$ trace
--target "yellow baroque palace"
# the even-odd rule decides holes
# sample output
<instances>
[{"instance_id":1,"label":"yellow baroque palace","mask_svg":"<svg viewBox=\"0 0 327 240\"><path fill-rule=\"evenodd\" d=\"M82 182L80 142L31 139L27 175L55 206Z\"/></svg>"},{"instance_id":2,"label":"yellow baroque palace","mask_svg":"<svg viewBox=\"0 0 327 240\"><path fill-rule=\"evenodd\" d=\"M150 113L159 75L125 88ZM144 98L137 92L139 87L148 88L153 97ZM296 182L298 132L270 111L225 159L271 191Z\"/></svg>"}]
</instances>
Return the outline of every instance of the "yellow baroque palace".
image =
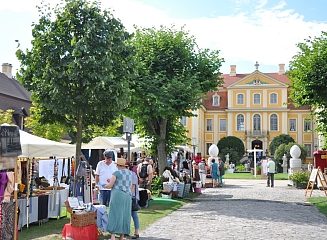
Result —
<instances>
[{"instance_id":1,"label":"yellow baroque palace","mask_svg":"<svg viewBox=\"0 0 327 240\"><path fill-rule=\"evenodd\" d=\"M312 162L314 149L317 145L315 135L312 130L314 126L310 118L311 108L307 106L296 108L292 104L288 104L289 100L289 79L285 74L285 64L278 64L279 71L275 73L263 73L258 70L259 64L256 63L254 72L247 74L242 74L236 73L236 65L230 65L230 74L222 74L221 77L224 78L224 85L218 88L216 92L207 93L206 97L203 100L203 107L194 112L198 116L186 119L184 123L188 131L187 136L191 139L196 138L196 152L200 152L202 157L209 158L208 149L212 144L217 144L220 139L227 136L235 136L242 140L246 149L251 149L255 148L264 150L262 155L270 155L269 150L269 145L274 137L284 134L288 134L298 143L304 146L308 151L307 162Z\"/></svg>"}]
</instances>

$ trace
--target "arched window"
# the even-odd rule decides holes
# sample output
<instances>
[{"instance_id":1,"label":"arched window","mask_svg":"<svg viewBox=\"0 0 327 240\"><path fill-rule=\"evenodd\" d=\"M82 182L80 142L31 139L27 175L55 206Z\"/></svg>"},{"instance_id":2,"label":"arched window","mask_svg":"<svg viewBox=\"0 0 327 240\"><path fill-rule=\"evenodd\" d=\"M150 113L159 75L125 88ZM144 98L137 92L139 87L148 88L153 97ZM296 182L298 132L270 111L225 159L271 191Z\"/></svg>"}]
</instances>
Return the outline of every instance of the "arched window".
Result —
<instances>
[{"instance_id":1,"label":"arched window","mask_svg":"<svg viewBox=\"0 0 327 240\"><path fill-rule=\"evenodd\" d=\"M237 117L237 131L244 131L244 116L242 114L238 114Z\"/></svg>"},{"instance_id":2,"label":"arched window","mask_svg":"<svg viewBox=\"0 0 327 240\"><path fill-rule=\"evenodd\" d=\"M253 117L253 134L256 135L261 135L261 116L259 114L255 114Z\"/></svg>"},{"instance_id":3,"label":"arched window","mask_svg":"<svg viewBox=\"0 0 327 240\"><path fill-rule=\"evenodd\" d=\"M213 101L212 105L215 106L220 106L220 96L216 93L217 94L213 95Z\"/></svg>"},{"instance_id":4,"label":"arched window","mask_svg":"<svg viewBox=\"0 0 327 240\"><path fill-rule=\"evenodd\" d=\"M277 131L278 129L278 118L276 114L272 114L270 117L270 130L273 131Z\"/></svg>"}]
</instances>

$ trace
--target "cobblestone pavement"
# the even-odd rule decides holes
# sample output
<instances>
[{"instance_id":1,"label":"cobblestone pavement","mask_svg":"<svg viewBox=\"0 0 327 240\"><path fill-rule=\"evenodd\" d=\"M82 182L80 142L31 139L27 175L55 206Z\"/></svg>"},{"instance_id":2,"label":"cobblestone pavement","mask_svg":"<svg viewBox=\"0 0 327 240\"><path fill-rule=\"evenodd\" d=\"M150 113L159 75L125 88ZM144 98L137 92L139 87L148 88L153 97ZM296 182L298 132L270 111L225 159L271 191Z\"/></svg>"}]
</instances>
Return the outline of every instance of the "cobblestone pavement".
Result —
<instances>
[{"instance_id":1,"label":"cobblestone pavement","mask_svg":"<svg viewBox=\"0 0 327 240\"><path fill-rule=\"evenodd\" d=\"M304 197L305 189L297 189L287 185L288 181L275 180L275 184L274 188L266 187L266 180L236 180L226 179L223 188L212 188L202 189L202 194L196 199L166 217L159 220L140 232L140 239L155 240L191 240L252 239L273 239L277 240L282 239L287 239L306 240L313 239L318 240L323 239L327 239L327 217L322 214L311 204L306 202L310 192ZM325 196L324 192L320 190L313 190L312 197Z\"/></svg>"}]
</instances>

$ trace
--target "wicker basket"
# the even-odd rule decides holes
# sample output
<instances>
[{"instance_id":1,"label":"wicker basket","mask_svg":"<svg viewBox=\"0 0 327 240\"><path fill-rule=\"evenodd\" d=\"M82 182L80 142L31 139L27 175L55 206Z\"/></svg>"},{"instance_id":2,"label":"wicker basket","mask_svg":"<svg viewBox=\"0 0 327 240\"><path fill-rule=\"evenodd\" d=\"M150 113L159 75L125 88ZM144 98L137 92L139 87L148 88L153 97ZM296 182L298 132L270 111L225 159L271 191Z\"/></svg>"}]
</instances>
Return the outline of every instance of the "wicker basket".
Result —
<instances>
[{"instance_id":1,"label":"wicker basket","mask_svg":"<svg viewBox=\"0 0 327 240\"><path fill-rule=\"evenodd\" d=\"M96 212L90 212L86 213L76 214L72 213L70 218L70 222L73 227L81 227L89 225L95 224L96 222L97 215Z\"/></svg>"},{"instance_id":2,"label":"wicker basket","mask_svg":"<svg viewBox=\"0 0 327 240\"><path fill-rule=\"evenodd\" d=\"M65 203L67 210L70 214L70 222L73 227L81 227L94 224L96 223L97 215L97 213L95 212L89 212L77 214L73 213L68 201L66 199Z\"/></svg>"}]
</instances>

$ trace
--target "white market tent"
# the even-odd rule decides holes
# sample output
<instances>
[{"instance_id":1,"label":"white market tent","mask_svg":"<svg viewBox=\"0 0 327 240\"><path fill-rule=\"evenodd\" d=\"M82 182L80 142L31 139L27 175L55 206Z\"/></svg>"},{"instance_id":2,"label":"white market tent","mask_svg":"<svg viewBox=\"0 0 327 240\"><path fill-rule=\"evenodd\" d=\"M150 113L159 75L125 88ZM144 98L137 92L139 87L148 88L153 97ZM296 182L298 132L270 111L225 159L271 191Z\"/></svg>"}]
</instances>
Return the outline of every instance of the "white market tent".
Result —
<instances>
[{"instance_id":1,"label":"white market tent","mask_svg":"<svg viewBox=\"0 0 327 240\"><path fill-rule=\"evenodd\" d=\"M19 157L24 158L24 157L28 158L32 157L39 158L44 158L48 159L48 158L53 156L60 157L70 157L75 155L76 149L75 145L58 142L42 138L28 133L20 130L20 138L22 153Z\"/></svg>"},{"instance_id":2,"label":"white market tent","mask_svg":"<svg viewBox=\"0 0 327 240\"><path fill-rule=\"evenodd\" d=\"M82 149L108 149L123 148L128 146L128 143L124 138L120 137L95 137L93 140L86 144L82 144ZM130 142L130 147L134 147L134 143Z\"/></svg>"}]
</instances>

